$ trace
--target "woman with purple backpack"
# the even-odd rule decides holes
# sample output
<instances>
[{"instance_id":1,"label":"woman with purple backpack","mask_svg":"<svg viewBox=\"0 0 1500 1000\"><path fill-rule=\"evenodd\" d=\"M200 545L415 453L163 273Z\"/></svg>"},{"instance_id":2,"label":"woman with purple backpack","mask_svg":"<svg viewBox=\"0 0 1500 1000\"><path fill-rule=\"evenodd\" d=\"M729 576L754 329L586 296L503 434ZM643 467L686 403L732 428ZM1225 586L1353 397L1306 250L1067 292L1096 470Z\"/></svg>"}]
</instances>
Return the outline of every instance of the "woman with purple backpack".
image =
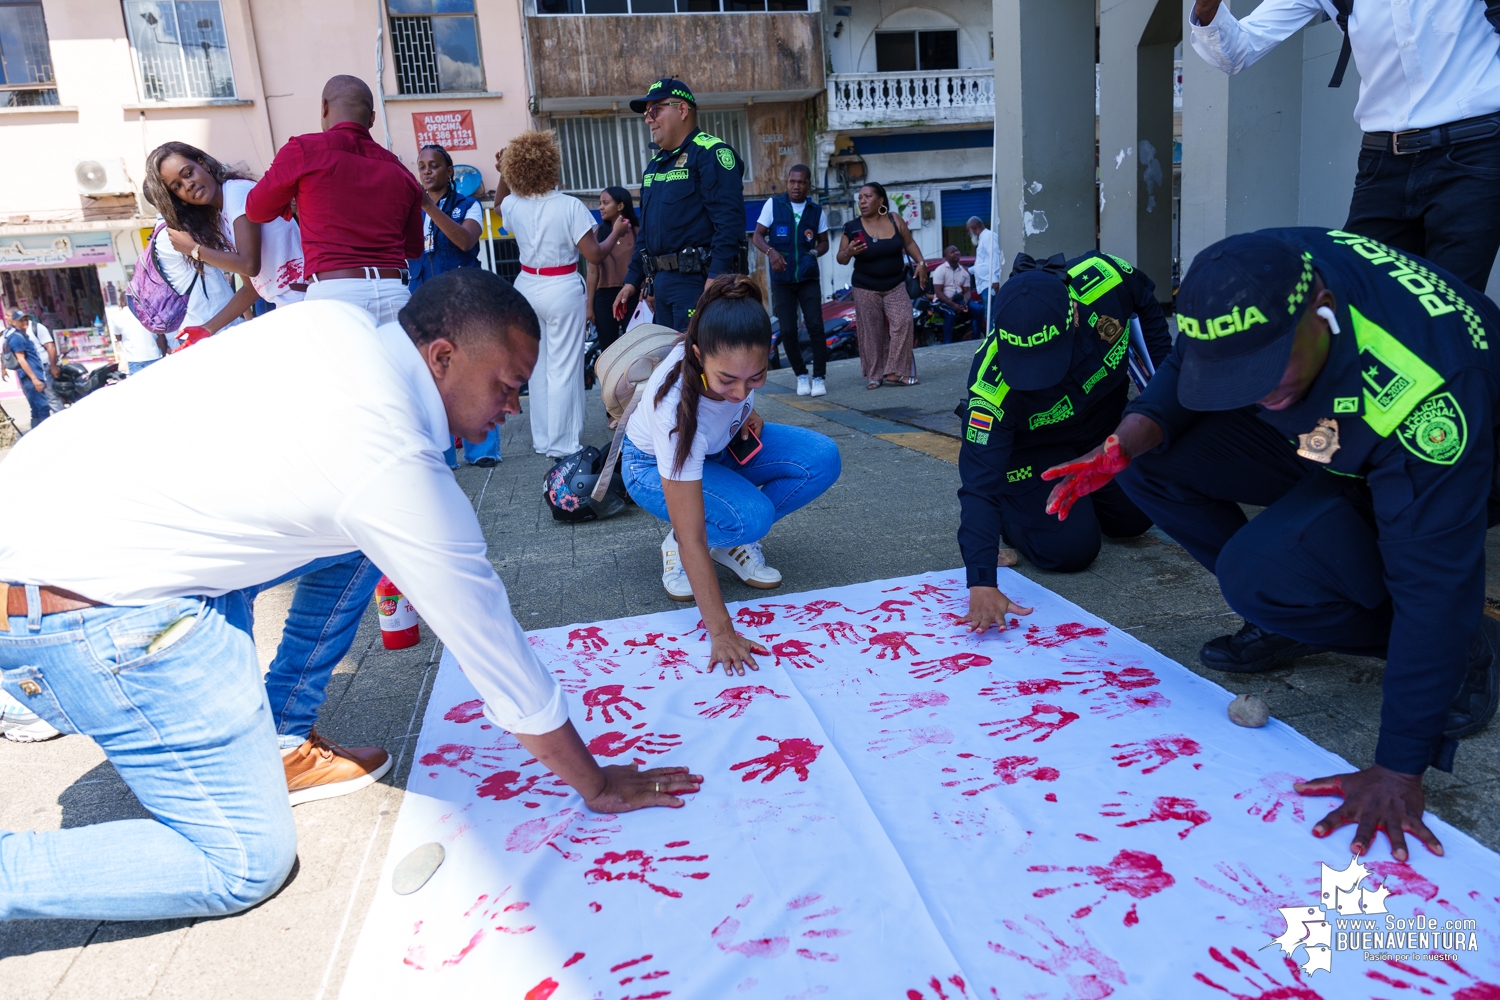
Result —
<instances>
[{"instance_id":1,"label":"woman with purple backpack","mask_svg":"<svg viewBox=\"0 0 1500 1000\"><path fill-rule=\"evenodd\" d=\"M214 315L202 324L208 334L217 332L260 299L280 306L301 300L306 290L300 232L295 220L280 217L264 224L252 223L245 214L245 201L255 181L228 167L196 147L180 142L168 142L153 150L146 160L145 194L161 214L172 248L195 263L244 276L249 281Z\"/></svg>"}]
</instances>

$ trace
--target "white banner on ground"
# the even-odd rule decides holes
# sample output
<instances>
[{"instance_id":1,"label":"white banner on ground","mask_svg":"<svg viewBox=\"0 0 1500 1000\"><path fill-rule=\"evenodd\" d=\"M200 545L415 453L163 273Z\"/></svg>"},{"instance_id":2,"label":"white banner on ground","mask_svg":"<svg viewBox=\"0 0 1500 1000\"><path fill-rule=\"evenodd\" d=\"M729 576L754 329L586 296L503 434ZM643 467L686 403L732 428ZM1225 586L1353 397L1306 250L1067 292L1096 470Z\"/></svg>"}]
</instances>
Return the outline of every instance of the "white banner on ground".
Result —
<instances>
[{"instance_id":1,"label":"white banner on ground","mask_svg":"<svg viewBox=\"0 0 1500 1000\"><path fill-rule=\"evenodd\" d=\"M955 621L967 602L961 574L932 574L734 605L738 626L774 649L763 669L742 679L702 675L708 648L694 610L539 632L531 640L573 696L574 720L597 755L620 762L691 765L707 782L685 809L598 817L480 715L474 691L445 655L381 882L343 988L345 998L424 995L581 998L890 996L910 1000L1031 997L1347 998L1394 995L1500 997L1500 856L1429 816L1448 853L1394 863L1383 840L1361 866L1346 851L1352 829L1316 841L1308 830L1336 800L1299 798L1292 781L1350 769L1278 720L1259 730L1238 729L1224 715L1230 694L1010 570L1001 570L1001 589L1036 611L1005 633L973 638ZM440 840L449 858L425 889L404 898L389 890L391 867L415 846Z\"/></svg>"}]
</instances>

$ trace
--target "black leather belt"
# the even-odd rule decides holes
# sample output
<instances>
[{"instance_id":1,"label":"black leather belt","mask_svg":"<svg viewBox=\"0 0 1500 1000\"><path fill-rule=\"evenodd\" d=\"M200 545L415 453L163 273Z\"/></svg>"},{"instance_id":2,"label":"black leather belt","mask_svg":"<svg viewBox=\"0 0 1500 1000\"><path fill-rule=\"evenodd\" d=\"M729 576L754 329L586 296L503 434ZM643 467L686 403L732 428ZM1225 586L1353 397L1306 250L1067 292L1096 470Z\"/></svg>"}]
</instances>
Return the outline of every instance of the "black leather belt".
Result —
<instances>
[{"instance_id":1,"label":"black leather belt","mask_svg":"<svg viewBox=\"0 0 1500 1000\"><path fill-rule=\"evenodd\" d=\"M711 248L685 248L677 253L646 257L649 271L677 271L684 274L699 274L706 273L711 259Z\"/></svg>"},{"instance_id":2,"label":"black leather belt","mask_svg":"<svg viewBox=\"0 0 1500 1000\"><path fill-rule=\"evenodd\" d=\"M1395 132L1364 132L1362 149L1387 151L1397 155L1408 155L1470 141L1493 137L1500 133L1500 113L1457 121L1427 129L1418 129Z\"/></svg>"}]
</instances>

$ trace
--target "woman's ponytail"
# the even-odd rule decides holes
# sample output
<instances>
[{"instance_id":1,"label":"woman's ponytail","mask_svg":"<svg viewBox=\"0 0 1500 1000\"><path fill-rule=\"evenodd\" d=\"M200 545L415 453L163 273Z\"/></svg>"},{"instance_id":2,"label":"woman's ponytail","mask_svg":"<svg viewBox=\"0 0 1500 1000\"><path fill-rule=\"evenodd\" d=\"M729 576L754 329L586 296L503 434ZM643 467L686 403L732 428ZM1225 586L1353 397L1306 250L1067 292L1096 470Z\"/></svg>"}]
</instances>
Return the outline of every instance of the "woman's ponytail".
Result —
<instances>
[{"instance_id":1,"label":"woman's ponytail","mask_svg":"<svg viewBox=\"0 0 1500 1000\"><path fill-rule=\"evenodd\" d=\"M702 359L728 349L760 347L769 354L771 343L770 325L759 286L747 275L725 274L710 281L701 296L683 338L684 356L667 375L657 392L652 406L659 406L674 385L680 380L681 389L675 429L677 436L673 465L674 474L680 472L691 452L698 425L697 409L706 383Z\"/></svg>"}]
</instances>

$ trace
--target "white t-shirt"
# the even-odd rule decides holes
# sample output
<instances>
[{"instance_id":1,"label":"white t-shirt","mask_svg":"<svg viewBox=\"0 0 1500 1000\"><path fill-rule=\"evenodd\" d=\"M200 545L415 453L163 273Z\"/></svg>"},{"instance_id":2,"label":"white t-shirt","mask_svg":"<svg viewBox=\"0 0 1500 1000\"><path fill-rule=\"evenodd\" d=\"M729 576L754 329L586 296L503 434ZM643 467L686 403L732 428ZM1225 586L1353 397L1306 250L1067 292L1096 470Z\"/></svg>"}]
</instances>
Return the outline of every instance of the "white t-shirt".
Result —
<instances>
[{"instance_id":1,"label":"white t-shirt","mask_svg":"<svg viewBox=\"0 0 1500 1000\"><path fill-rule=\"evenodd\" d=\"M483 209L479 202L475 200L460 218L454 220L460 223L470 220L477 221L483 230ZM427 249L431 249L432 236L434 225L433 220L424 211L424 240Z\"/></svg>"},{"instance_id":2,"label":"white t-shirt","mask_svg":"<svg viewBox=\"0 0 1500 1000\"><path fill-rule=\"evenodd\" d=\"M766 199L757 221L759 225L771 229L774 219L772 199ZM794 218L794 224L799 225L807 202L789 202ZM820 213L819 224L817 234L828 233L827 218L827 213Z\"/></svg>"},{"instance_id":3,"label":"white t-shirt","mask_svg":"<svg viewBox=\"0 0 1500 1000\"><path fill-rule=\"evenodd\" d=\"M29 318L27 333L31 340L36 344L39 357L44 364L50 364L48 353L45 344L54 343L55 338L49 329L33 316ZM59 356L59 363L63 360Z\"/></svg>"},{"instance_id":4,"label":"white t-shirt","mask_svg":"<svg viewBox=\"0 0 1500 1000\"><path fill-rule=\"evenodd\" d=\"M516 239L521 263L534 268L554 267L577 263L578 255L577 243L596 226L593 217L580 200L556 189L543 195L523 196L512 193L501 201L501 210L504 226Z\"/></svg>"},{"instance_id":5,"label":"white t-shirt","mask_svg":"<svg viewBox=\"0 0 1500 1000\"><path fill-rule=\"evenodd\" d=\"M48 514L91 525L90 532L0 532L0 580L61 587L113 606L143 606L169 598L219 595L276 578L318 558L360 551L396 579L483 696L490 720L514 733L550 733L568 719L565 695L535 654L511 612L505 588L492 567L474 509L443 460L451 439L444 405L423 358L398 323L377 327L368 312L350 304L328 300L298 302L195 345L142 379L130 379L71 408L66 419L48 421L23 438L0 465L0 496L48 496ZM209 463L164 459L158 436L120 430L178 425L186 416L213 432L234 460ZM71 475L77 457L103 440L111 441L110 503L100 504L93 491L55 489ZM338 358L338 378L329 379L323 366L286 363L297 357Z\"/></svg>"},{"instance_id":6,"label":"white t-shirt","mask_svg":"<svg viewBox=\"0 0 1500 1000\"><path fill-rule=\"evenodd\" d=\"M182 327L202 325L223 309L234 295L234 288L223 271L206 264L202 264L202 277L195 285L193 280L196 275L193 261L174 248L164 228L156 238L155 245L161 272L174 289L189 296ZM240 323L243 319L236 317L229 325ZM174 331L167 334L169 338L176 337Z\"/></svg>"},{"instance_id":7,"label":"white t-shirt","mask_svg":"<svg viewBox=\"0 0 1500 1000\"><path fill-rule=\"evenodd\" d=\"M661 478L677 481L701 481L705 457L723 450L754 408L754 391L742 402L720 401L701 397L697 408L698 424L691 451L679 472L673 469L678 436L676 431L678 403L681 397L681 376L657 407L653 405L657 393L671 370L684 357L685 347L680 343L655 369L646 386L646 393L627 424L627 436L640 451L656 457Z\"/></svg>"},{"instance_id":8,"label":"white t-shirt","mask_svg":"<svg viewBox=\"0 0 1500 1000\"><path fill-rule=\"evenodd\" d=\"M291 284L305 282L303 271L303 252L298 223L278 216L268 223L260 224L261 249L260 270L250 281L261 298L280 306L301 300L306 293L290 289ZM235 240L234 222L245 214L245 202L255 182L242 179L230 179L223 183L222 230L232 246Z\"/></svg>"},{"instance_id":9,"label":"white t-shirt","mask_svg":"<svg viewBox=\"0 0 1500 1000\"><path fill-rule=\"evenodd\" d=\"M156 360L162 356L154 334L143 326L130 309L116 305L105 305L105 320L113 336L120 340L123 361L138 363Z\"/></svg>"}]
</instances>

